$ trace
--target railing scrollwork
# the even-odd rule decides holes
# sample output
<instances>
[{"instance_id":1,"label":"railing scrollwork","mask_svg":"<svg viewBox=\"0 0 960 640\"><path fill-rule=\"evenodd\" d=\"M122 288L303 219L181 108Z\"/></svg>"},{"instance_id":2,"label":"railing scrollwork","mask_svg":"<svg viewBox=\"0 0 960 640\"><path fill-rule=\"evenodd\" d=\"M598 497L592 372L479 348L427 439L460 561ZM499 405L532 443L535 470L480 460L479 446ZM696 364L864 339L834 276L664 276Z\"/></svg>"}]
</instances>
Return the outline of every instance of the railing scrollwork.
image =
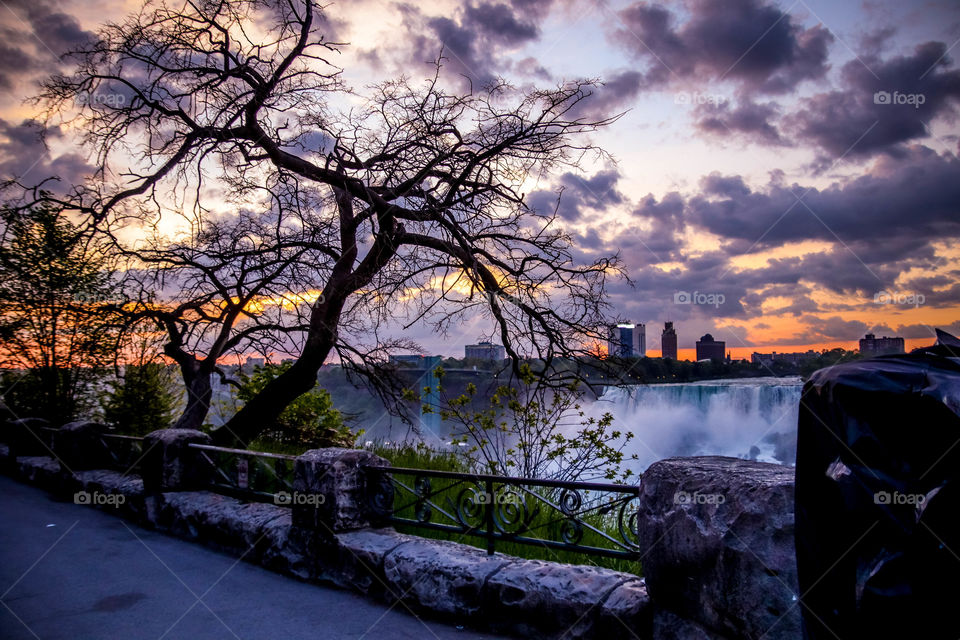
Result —
<instances>
[{"instance_id":1,"label":"railing scrollwork","mask_svg":"<svg viewBox=\"0 0 960 640\"><path fill-rule=\"evenodd\" d=\"M637 499L640 487L615 484L570 482L389 467L368 467L369 504L372 510L390 524L453 532L487 539L487 551L493 552L498 540L563 549L596 555L637 559L639 552L637 533Z\"/></svg>"}]
</instances>

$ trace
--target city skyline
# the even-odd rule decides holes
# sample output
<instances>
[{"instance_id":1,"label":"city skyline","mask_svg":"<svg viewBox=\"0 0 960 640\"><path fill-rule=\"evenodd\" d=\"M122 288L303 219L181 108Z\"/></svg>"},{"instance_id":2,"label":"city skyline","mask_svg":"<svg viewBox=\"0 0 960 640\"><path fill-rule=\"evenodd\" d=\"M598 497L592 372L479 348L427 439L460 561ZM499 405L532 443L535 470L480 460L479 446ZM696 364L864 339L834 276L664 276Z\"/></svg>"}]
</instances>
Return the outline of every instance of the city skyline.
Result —
<instances>
[{"instance_id":1,"label":"city skyline","mask_svg":"<svg viewBox=\"0 0 960 640\"><path fill-rule=\"evenodd\" d=\"M865 342L873 341L875 334L867 333L857 339L836 343L822 349L799 348L780 350L774 349L767 353L752 347L732 347L725 343L725 352L734 360L746 360L754 362L764 362L786 357L792 361L819 353L824 350L836 348L876 355L885 351L888 340L897 342L897 347L891 352L902 353L933 344L933 340L920 339L907 339L897 336L883 336L875 341L882 344L882 348L864 348ZM419 359L432 355L456 359L473 357L483 359L501 359L505 356L502 345L479 339L475 345L446 343L443 349L431 352L425 351L416 353L393 355L389 356L399 362L406 358ZM663 354L662 336L655 331L651 333L652 343L648 341L646 333L647 322L614 324L610 329L630 328L631 332L628 342L643 350L647 358L670 357ZM690 336L687 343L693 343L692 347L680 346L685 343L680 339L681 332L672 321L664 321L664 329L670 329L676 342L676 360L698 361L696 344L704 336ZM257 363L262 364L264 359L261 355L249 354L234 357L231 362ZM290 358L285 354L270 354L273 358L266 358L272 362L279 362ZM471 348L478 349L485 353L469 355ZM638 327L640 332L633 336L632 327ZM610 343L604 346L609 354ZM756 356L770 356L767 360ZM633 353L620 355L632 357Z\"/></svg>"}]
</instances>

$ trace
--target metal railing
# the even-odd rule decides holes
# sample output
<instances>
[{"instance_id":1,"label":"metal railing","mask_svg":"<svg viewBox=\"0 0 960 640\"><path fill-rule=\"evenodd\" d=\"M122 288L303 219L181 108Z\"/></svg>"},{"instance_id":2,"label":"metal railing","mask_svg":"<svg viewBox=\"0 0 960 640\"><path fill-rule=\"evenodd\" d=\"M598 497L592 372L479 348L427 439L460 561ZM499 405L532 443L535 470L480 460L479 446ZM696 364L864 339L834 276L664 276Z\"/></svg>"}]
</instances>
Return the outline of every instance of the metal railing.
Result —
<instances>
[{"instance_id":1,"label":"metal railing","mask_svg":"<svg viewBox=\"0 0 960 640\"><path fill-rule=\"evenodd\" d=\"M243 499L280 504L285 504L282 496L278 499L277 494L284 493L290 495L293 491L293 479L296 456L277 454L191 443L189 447L197 452L212 468L212 478L210 488L217 492Z\"/></svg>"},{"instance_id":2,"label":"metal railing","mask_svg":"<svg viewBox=\"0 0 960 640\"><path fill-rule=\"evenodd\" d=\"M484 538L488 553L493 554L497 544L505 542L539 546L553 549L632 560L640 559L637 534L639 486L602 483L556 481L392 467L365 467L370 476L368 496L372 510L388 523Z\"/></svg>"},{"instance_id":3,"label":"metal railing","mask_svg":"<svg viewBox=\"0 0 960 640\"><path fill-rule=\"evenodd\" d=\"M48 451L53 452L55 435L59 430L59 428L53 427L41 427L35 432L38 436L48 450Z\"/></svg>"},{"instance_id":4,"label":"metal railing","mask_svg":"<svg viewBox=\"0 0 960 640\"><path fill-rule=\"evenodd\" d=\"M143 437L115 434L101 434L100 440L110 459L111 468L125 473L130 472L139 472L143 453Z\"/></svg>"}]
</instances>

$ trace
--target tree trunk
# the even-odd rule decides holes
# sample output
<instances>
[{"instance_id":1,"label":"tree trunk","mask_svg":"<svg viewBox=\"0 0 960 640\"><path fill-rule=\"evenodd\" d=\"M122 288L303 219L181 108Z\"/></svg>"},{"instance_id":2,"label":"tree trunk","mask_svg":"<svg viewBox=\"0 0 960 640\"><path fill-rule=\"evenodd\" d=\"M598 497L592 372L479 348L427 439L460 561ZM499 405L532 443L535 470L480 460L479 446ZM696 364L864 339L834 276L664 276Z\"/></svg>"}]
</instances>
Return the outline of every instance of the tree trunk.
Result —
<instances>
[{"instance_id":1,"label":"tree trunk","mask_svg":"<svg viewBox=\"0 0 960 640\"><path fill-rule=\"evenodd\" d=\"M346 248L338 261L324 290L325 300L312 309L308 336L300 356L291 368L270 382L223 426L212 434L214 442L222 446L244 447L277 419L279 415L293 400L312 389L317 383L317 374L335 344L342 314L348 296L368 284L372 278L396 253L394 234L404 231L387 215L381 221L381 227L368 254L354 270L353 266L357 255L356 231L341 230L341 245ZM346 192L335 190L343 225L352 217L351 199Z\"/></svg>"},{"instance_id":2,"label":"tree trunk","mask_svg":"<svg viewBox=\"0 0 960 640\"><path fill-rule=\"evenodd\" d=\"M174 428L195 429L200 430L208 413L212 397L212 389L210 379L210 374L195 361L189 364L181 364L181 371L187 392L187 405L179 419L174 423Z\"/></svg>"},{"instance_id":3,"label":"tree trunk","mask_svg":"<svg viewBox=\"0 0 960 640\"><path fill-rule=\"evenodd\" d=\"M244 448L271 424L275 422L280 413L296 398L312 389L317 383L317 374L335 343L336 335L330 327L337 327L343 302L332 303L328 301L319 312L300 356L290 368L267 384L263 390L246 403L226 424L211 433L214 443L220 446Z\"/></svg>"},{"instance_id":4,"label":"tree trunk","mask_svg":"<svg viewBox=\"0 0 960 640\"><path fill-rule=\"evenodd\" d=\"M275 422L280 413L296 398L312 389L317 383L317 374L334 344L332 339L325 340L308 340L301 355L291 367L266 385L262 391L251 399L223 426L213 431L211 435L215 444L220 446L244 448L271 424Z\"/></svg>"}]
</instances>

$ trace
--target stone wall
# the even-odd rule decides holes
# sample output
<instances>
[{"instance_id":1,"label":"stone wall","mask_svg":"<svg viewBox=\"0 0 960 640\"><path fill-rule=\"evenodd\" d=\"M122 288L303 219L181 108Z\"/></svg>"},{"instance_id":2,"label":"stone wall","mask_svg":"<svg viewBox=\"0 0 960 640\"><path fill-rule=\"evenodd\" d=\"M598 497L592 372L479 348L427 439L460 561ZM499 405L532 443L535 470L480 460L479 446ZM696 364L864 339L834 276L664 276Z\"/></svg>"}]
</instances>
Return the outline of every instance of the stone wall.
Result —
<instances>
[{"instance_id":1,"label":"stone wall","mask_svg":"<svg viewBox=\"0 0 960 640\"><path fill-rule=\"evenodd\" d=\"M799 610L796 605L796 569L793 547L793 469L727 458L675 458L653 464L642 479L638 525L645 578L586 565L567 565L494 554L463 544L421 538L374 526L377 519L367 509L365 468L386 463L365 451L314 450L297 459L295 489L323 494L321 507L289 507L247 502L199 489L207 472L184 464L189 442L204 442L203 433L168 430L145 439L144 478L107 470L68 470L52 457L10 455L10 449L0 444L0 460L8 473L57 493L124 496L98 506L143 525L218 548L281 573L306 580L336 584L428 616L524 638L799 638ZM86 438L67 438L73 457Z\"/></svg>"}]
</instances>

